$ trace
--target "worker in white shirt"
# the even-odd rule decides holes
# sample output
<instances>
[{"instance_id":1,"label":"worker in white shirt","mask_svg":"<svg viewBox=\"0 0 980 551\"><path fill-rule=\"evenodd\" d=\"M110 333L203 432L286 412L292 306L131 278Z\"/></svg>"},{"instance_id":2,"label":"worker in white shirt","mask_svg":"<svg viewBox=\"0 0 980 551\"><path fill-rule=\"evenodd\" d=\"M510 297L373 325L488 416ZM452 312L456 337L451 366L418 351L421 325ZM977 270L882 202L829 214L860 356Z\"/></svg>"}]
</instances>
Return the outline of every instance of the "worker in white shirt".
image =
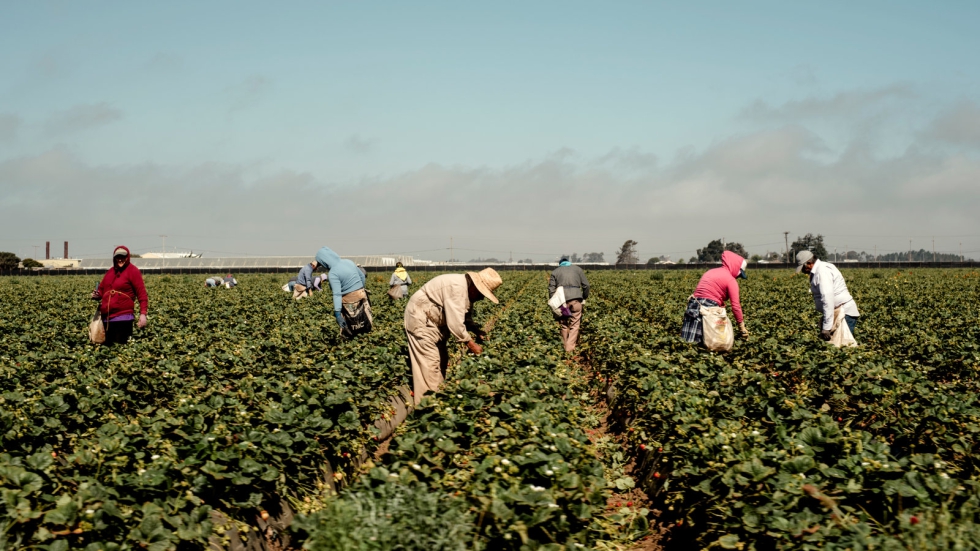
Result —
<instances>
[{"instance_id":1,"label":"worker in white shirt","mask_svg":"<svg viewBox=\"0 0 980 551\"><path fill-rule=\"evenodd\" d=\"M811 251L801 251L795 256L798 264L797 273L803 272L809 274L810 284L810 290L814 300L816 310L823 315L820 336L822 340L827 341L831 340L835 309L843 308L844 318L852 334L854 333L857 321L860 315L855 302L848 290L844 279L840 271L834 264L817 259Z\"/></svg>"}]
</instances>

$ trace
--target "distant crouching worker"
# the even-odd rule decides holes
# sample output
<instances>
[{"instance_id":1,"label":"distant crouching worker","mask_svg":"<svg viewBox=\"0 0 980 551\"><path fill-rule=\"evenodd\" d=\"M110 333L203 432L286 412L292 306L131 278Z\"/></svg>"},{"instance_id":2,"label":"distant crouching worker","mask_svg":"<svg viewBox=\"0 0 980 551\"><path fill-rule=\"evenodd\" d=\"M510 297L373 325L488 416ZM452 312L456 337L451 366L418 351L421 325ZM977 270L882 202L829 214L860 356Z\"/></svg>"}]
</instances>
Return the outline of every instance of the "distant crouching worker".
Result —
<instances>
[{"instance_id":1,"label":"distant crouching worker","mask_svg":"<svg viewBox=\"0 0 980 551\"><path fill-rule=\"evenodd\" d=\"M682 326L681 335L686 341L691 342L703 343L703 332L702 317L700 311L700 307L724 307L726 301L731 300L731 308L738 324L742 338L746 338L749 334L745 326L739 295L739 287L736 278L748 279L745 270L747 263L742 257L730 251L724 251L722 255L722 266L709 270L703 274L693 294L689 299Z\"/></svg>"},{"instance_id":2,"label":"distant crouching worker","mask_svg":"<svg viewBox=\"0 0 980 551\"><path fill-rule=\"evenodd\" d=\"M578 266L573 266L567 257L562 257L558 267L551 274L548 287L549 298L553 297L558 287L562 287L565 299L564 309L561 316L556 316L560 324L560 333L565 352L572 352L577 345L582 317L584 302L589 297L589 282L583 270Z\"/></svg>"},{"instance_id":3,"label":"distant crouching worker","mask_svg":"<svg viewBox=\"0 0 980 551\"><path fill-rule=\"evenodd\" d=\"M502 284L500 276L491 268L486 268L480 272L469 272L465 274L445 274L433 278L412 295L406 307L404 321L410 356L415 404L419 404L424 394L429 391L437 391L444 379L448 362L447 341L451 335L459 342L464 343L473 354L482 354L482 347L470 337L469 331L473 331L481 342L485 334L472 319L472 304L485 297L495 304L499 302L492 292Z\"/></svg>"},{"instance_id":4,"label":"distant crouching worker","mask_svg":"<svg viewBox=\"0 0 980 551\"><path fill-rule=\"evenodd\" d=\"M809 274L810 290L814 300L816 310L822 314L820 338L825 341L831 340L836 308L842 308L845 322L853 335L860 315L855 302L849 292L842 274L834 264L817 259L811 251L801 251L796 256L798 265L797 272Z\"/></svg>"},{"instance_id":5,"label":"distant crouching worker","mask_svg":"<svg viewBox=\"0 0 980 551\"><path fill-rule=\"evenodd\" d=\"M318 263L315 259L314 261L302 267L297 275L296 280L292 288L293 292L293 298L298 300L312 294L314 287L314 271L318 268Z\"/></svg>"},{"instance_id":6,"label":"distant crouching worker","mask_svg":"<svg viewBox=\"0 0 980 551\"><path fill-rule=\"evenodd\" d=\"M393 300L397 300L408 297L409 287L412 283L411 278L401 262L397 262L396 267L389 281L389 295Z\"/></svg>"},{"instance_id":7,"label":"distant crouching worker","mask_svg":"<svg viewBox=\"0 0 980 551\"><path fill-rule=\"evenodd\" d=\"M343 334L348 337L358 334L370 332L373 322L370 303L365 287L367 274L352 261L348 259L341 259L339 255L327 247L323 247L316 254L316 262L320 265L326 267L329 272L327 277L333 296L333 306L335 318Z\"/></svg>"},{"instance_id":8,"label":"distant crouching worker","mask_svg":"<svg viewBox=\"0 0 980 551\"><path fill-rule=\"evenodd\" d=\"M222 286L229 289L237 285L237 281L231 274L227 274L225 278L215 277L211 277L206 279L205 283L206 287L210 288L214 288Z\"/></svg>"},{"instance_id":9,"label":"distant crouching worker","mask_svg":"<svg viewBox=\"0 0 980 551\"><path fill-rule=\"evenodd\" d=\"M105 330L105 344L126 344L132 335L135 316L135 302L139 302L140 313L137 324L140 329L147 325L148 297L140 270L130 263L130 250L124 246L118 246L113 253L113 265L107 272L91 297L100 301L100 310Z\"/></svg>"}]
</instances>

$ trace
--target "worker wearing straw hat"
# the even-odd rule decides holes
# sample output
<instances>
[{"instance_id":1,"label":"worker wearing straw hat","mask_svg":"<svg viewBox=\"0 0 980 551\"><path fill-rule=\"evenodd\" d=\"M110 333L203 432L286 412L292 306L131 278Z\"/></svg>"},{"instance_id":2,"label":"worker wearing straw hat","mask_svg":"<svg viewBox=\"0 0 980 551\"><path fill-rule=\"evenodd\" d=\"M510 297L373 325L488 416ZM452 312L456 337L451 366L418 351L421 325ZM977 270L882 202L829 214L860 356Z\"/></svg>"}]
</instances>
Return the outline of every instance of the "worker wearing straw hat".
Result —
<instances>
[{"instance_id":1,"label":"worker wearing straw hat","mask_svg":"<svg viewBox=\"0 0 980 551\"><path fill-rule=\"evenodd\" d=\"M414 390L414 401L417 406L427 391L437 391L444 379L448 361L447 342L450 336L465 344L473 354L482 354L482 348L468 333L472 330L480 341L485 334L472 320L472 305L485 297L494 303L499 302L492 292L503 283L496 271L490 267L478 272L469 272L465 274L446 274L435 277L413 294L406 307L404 318L404 323L409 349Z\"/></svg>"}]
</instances>

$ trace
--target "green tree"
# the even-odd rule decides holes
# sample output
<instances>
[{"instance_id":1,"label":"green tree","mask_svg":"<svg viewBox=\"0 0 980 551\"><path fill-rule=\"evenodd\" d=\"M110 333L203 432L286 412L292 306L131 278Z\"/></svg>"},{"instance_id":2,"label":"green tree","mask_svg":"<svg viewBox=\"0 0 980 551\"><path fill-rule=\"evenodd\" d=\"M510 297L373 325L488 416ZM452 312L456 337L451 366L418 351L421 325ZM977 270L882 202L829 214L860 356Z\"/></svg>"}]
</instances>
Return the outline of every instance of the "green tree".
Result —
<instances>
[{"instance_id":1,"label":"green tree","mask_svg":"<svg viewBox=\"0 0 980 551\"><path fill-rule=\"evenodd\" d=\"M21 262L24 268L42 268L43 264L33 259L29 258L26 258Z\"/></svg>"},{"instance_id":2,"label":"green tree","mask_svg":"<svg viewBox=\"0 0 980 551\"><path fill-rule=\"evenodd\" d=\"M600 263L605 262L604 257L604 253L600 252L591 252L587 253L584 253L583 257L582 262L587 263Z\"/></svg>"},{"instance_id":3,"label":"green tree","mask_svg":"<svg viewBox=\"0 0 980 551\"><path fill-rule=\"evenodd\" d=\"M808 250L812 252L816 258L827 260L827 251L825 247L822 234L814 235L808 232L805 236L799 237L792 243L790 253L790 258L784 260L787 262L795 262L795 257L797 253L804 250Z\"/></svg>"},{"instance_id":4,"label":"green tree","mask_svg":"<svg viewBox=\"0 0 980 551\"><path fill-rule=\"evenodd\" d=\"M19 264L20 260L14 253L8 252L0 252L0 270L12 270L17 269Z\"/></svg>"},{"instance_id":5,"label":"green tree","mask_svg":"<svg viewBox=\"0 0 980 551\"><path fill-rule=\"evenodd\" d=\"M617 265L630 264L636 264L639 262L637 253L635 248L638 242L631 240L627 240L617 252L617 258L616 263Z\"/></svg>"},{"instance_id":6,"label":"green tree","mask_svg":"<svg viewBox=\"0 0 980 551\"><path fill-rule=\"evenodd\" d=\"M720 239L710 241L704 248L697 250L697 261L703 263L713 263L720 262L721 256L725 249Z\"/></svg>"}]
</instances>

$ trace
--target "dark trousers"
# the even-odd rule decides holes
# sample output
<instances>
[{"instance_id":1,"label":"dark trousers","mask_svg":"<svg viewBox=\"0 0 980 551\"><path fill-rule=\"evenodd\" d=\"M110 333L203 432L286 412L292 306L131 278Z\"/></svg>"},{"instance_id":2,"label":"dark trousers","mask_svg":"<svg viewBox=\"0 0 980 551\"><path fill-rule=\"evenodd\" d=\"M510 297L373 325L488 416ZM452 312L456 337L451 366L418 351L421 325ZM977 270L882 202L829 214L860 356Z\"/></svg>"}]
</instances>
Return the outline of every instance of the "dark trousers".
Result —
<instances>
[{"instance_id":1,"label":"dark trousers","mask_svg":"<svg viewBox=\"0 0 980 551\"><path fill-rule=\"evenodd\" d=\"M852 335L854 335L856 326L858 319L858 317L853 316L845 315L845 321L847 324Z\"/></svg>"},{"instance_id":2,"label":"dark trousers","mask_svg":"<svg viewBox=\"0 0 980 551\"><path fill-rule=\"evenodd\" d=\"M105 345L123 344L127 343L133 333L133 320L125 321L111 321L106 324Z\"/></svg>"}]
</instances>

